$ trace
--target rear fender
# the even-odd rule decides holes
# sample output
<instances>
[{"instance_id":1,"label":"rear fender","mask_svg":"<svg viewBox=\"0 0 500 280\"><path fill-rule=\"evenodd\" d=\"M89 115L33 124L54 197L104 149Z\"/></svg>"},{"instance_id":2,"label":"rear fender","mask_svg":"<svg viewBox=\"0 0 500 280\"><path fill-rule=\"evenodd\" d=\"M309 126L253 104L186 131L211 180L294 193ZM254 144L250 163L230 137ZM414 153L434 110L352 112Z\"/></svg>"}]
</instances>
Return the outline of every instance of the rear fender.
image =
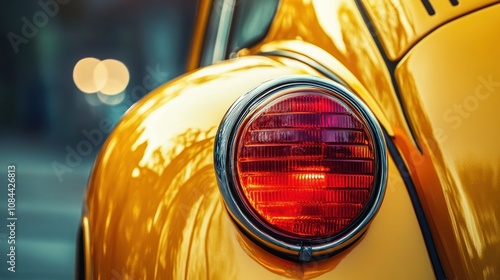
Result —
<instances>
[{"instance_id":1,"label":"rear fender","mask_svg":"<svg viewBox=\"0 0 500 280\"><path fill-rule=\"evenodd\" d=\"M265 251L241 234L227 213L217 186L213 163L214 141L217 128L228 108L238 97L264 81L292 74L320 75L311 68L296 62L287 65L281 60L250 55L195 71L157 89L129 110L106 141L96 161L89 185L86 202L88 225L90 259L87 264L93 279L257 279L270 279L286 277L307 278L321 276L327 278L399 278L430 279L433 274L423 239L405 186L393 160L389 158L389 179L384 203L364 236L350 248L326 260L319 262L300 263L283 260Z\"/></svg>"}]
</instances>

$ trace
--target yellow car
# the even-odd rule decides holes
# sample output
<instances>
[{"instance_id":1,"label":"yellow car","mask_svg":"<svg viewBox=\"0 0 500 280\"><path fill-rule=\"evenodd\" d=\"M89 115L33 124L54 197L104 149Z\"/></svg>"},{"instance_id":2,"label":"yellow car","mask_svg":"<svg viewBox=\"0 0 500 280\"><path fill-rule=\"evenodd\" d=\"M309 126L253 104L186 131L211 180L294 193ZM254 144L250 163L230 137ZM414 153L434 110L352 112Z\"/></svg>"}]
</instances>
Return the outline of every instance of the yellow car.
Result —
<instances>
[{"instance_id":1,"label":"yellow car","mask_svg":"<svg viewBox=\"0 0 500 280\"><path fill-rule=\"evenodd\" d=\"M500 27L500 2L496 0L281 0L218 0L200 1L187 74L154 90L129 110L110 135L98 156L90 179L81 223L80 254L77 276L86 279L401 279L500 279Z\"/></svg>"}]
</instances>

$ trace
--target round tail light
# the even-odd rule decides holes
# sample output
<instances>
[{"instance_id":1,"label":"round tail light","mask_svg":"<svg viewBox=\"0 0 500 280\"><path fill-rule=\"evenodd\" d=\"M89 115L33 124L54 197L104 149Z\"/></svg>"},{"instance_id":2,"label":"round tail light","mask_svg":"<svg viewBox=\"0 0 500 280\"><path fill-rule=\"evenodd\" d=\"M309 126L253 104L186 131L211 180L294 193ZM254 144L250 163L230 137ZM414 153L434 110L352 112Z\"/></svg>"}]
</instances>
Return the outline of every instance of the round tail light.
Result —
<instances>
[{"instance_id":1,"label":"round tail light","mask_svg":"<svg viewBox=\"0 0 500 280\"><path fill-rule=\"evenodd\" d=\"M344 87L331 81L311 77L295 76L267 82L239 98L225 116L217 135L215 151L215 164L219 185L230 214L242 229L260 244L269 249L307 261L312 257L332 253L350 244L362 234L378 209L384 193L386 177L386 162L385 143L378 123L363 103Z\"/></svg>"}]
</instances>

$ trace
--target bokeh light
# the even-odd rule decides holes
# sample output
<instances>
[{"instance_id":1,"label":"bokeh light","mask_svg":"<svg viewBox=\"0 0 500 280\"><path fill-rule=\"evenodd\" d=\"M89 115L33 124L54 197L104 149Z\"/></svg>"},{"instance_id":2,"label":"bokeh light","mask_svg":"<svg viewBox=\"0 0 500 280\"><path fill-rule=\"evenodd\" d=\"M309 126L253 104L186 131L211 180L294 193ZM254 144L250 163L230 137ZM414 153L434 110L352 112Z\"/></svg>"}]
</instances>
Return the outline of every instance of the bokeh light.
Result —
<instances>
[{"instance_id":1,"label":"bokeh light","mask_svg":"<svg viewBox=\"0 0 500 280\"><path fill-rule=\"evenodd\" d=\"M120 61L113 59L107 59L100 62L96 68L94 74L94 78L96 81L101 77L95 75L104 75L100 73L108 72L106 76L105 75L106 80L103 86L99 91L103 93L109 95L113 95L118 94L125 90L128 84L129 80L129 73L127 67ZM103 68L104 70L100 70Z\"/></svg>"},{"instance_id":2,"label":"bokeh light","mask_svg":"<svg viewBox=\"0 0 500 280\"><path fill-rule=\"evenodd\" d=\"M116 105L120 103L124 100L125 96L125 93L123 92L119 92L121 93L111 95L105 94L101 92L98 92L96 95L101 102L108 105Z\"/></svg>"},{"instance_id":3,"label":"bokeh light","mask_svg":"<svg viewBox=\"0 0 500 280\"><path fill-rule=\"evenodd\" d=\"M102 61L96 58L88 57L78 61L73 70L73 79L76 85L82 92L91 94L92 93L100 92L107 95L115 95L124 91L128 84L130 77L128 69L123 62L113 59L107 59Z\"/></svg>"},{"instance_id":4,"label":"bokeh light","mask_svg":"<svg viewBox=\"0 0 500 280\"><path fill-rule=\"evenodd\" d=\"M95 70L101 61L99 59L91 57L87 57L78 61L75 66L73 70L73 79L76 85L82 92L87 93L94 93L100 90L103 86L106 78L96 80L94 74Z\"/></svg>"}]
</instances>

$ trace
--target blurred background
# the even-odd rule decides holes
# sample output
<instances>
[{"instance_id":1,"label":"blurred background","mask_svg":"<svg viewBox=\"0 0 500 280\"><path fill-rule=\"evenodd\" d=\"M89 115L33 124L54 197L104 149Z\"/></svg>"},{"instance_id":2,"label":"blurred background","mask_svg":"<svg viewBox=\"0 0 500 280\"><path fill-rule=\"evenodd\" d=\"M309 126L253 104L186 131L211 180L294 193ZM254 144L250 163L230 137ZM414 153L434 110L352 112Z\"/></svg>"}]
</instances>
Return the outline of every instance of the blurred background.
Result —
<instances>
[{"instance_id":1,"label":"blurred background","mask_svg":"<svg viewBox=\"0 0 500 280\"><path fill-rule=\"evenodd\" d=\"M87 181L96 155L110 130L130 106L154 88L182 74L185 70L196 13L197 0L21 0L4 2L0 19L1 36L0 54L0 279L72 279L75 259L75 240ZM7 219L7 165L16 165L16 273L7 271L8 236ZM92 76L92 67L100 67L102 76Z\"/></svg>"}]
</instances>

